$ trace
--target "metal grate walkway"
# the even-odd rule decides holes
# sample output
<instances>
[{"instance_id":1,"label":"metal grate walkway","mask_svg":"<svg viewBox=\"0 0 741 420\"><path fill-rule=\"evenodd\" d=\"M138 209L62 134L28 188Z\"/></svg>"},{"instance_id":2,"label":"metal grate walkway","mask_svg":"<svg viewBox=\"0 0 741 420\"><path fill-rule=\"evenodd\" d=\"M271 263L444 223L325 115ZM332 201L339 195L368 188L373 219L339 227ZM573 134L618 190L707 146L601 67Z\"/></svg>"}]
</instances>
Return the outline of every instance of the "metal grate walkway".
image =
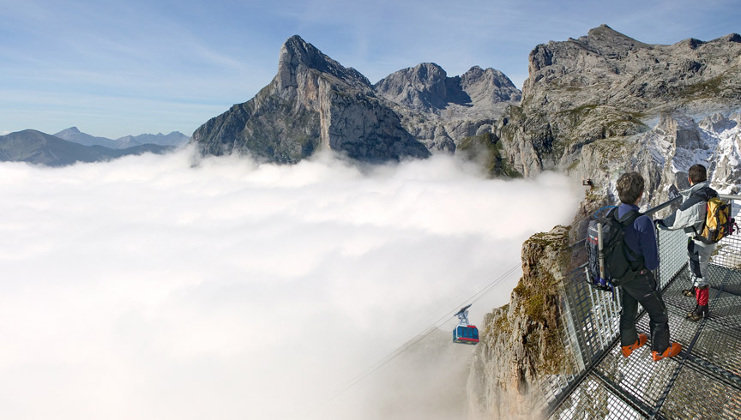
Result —
<instances>
[{"instance_id":1,"label":"metal grate walkway","mask_svg":"<svg viewBox=\"0 0 741 420\"><path fill-rule=\"evenodd\" d=\"M682 295L681 290L691 286L686 265L686 251L687 237L680 231L669 232L661 231L658 236L661 263L657 275L669 316L671 339L682 344L683 350L679 357L653 362L648 344L625 359L619 351L619 297L614 301L610 293L594 290L585 283L583 270L576 269L565 283L562 317L568 333L563 342L575 356L570 367L570 373L548 377L541 385L546 398L545 416L555 419L741 419L741 235L737 234L721 241L709 267L710 289L710 317L696 323L685 319L685 315L695 307L695 298ZM638 330L649 335L648 316L644 313L638 317ZM736 197L727 197L732 199L737 220L741 219L741 201Z\"/></svg>"}]
</instances>

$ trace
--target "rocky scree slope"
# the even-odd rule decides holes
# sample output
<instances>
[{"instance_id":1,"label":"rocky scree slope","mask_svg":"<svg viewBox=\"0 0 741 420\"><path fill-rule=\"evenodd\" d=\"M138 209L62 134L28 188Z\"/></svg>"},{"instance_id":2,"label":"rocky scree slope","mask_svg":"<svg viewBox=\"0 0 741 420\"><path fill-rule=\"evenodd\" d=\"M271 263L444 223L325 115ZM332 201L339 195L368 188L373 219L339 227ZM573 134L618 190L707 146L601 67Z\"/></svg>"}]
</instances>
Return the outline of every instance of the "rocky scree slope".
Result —
<instances>
[{"instance_id":1,"label":"rocky scree slope","mask_svg":"<svg viewBox=\"0 0 741 420\"><path fill-rule=\"evenodd\" d=\"M363 75L351 68L346 68L297 36L292 36L281 48L278 71L274 79L253 98L208 121L195 131L192 138L203 154L245 153L266 161L285 163L294 163L309 156L320 148L329 149L361 161L380 162L408 157L425 158L433 151L443 150L451 152L473 135L492 134L497 118L504 110L504 104L519 101L520 92L505 75L495 70L474 67L463 75L451 78L438 65L427 63L394 73L373 86Z\"/></svg>"}]
</instances>

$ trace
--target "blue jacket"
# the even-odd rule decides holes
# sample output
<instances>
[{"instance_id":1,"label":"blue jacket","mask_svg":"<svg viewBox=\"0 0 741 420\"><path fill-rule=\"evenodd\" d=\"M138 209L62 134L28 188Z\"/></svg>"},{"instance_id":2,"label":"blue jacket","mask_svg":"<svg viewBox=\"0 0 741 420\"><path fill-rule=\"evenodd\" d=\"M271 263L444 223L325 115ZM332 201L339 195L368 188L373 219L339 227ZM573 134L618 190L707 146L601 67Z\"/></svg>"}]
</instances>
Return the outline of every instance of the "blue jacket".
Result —
<instances>
[{"instance_id":1,"label":"blue jacket","mask_svg":"<svg viewBox=\"0 0 741 420\"><path fill-rule=\"evenodd\" d=\"M633 225L626 228L625 235L625 244L635 253L643 256L645 267L650 270L656 269L659 264L658 252L654 225L652 221L648 216L643 215L635 219ZM639 211L638 206L623 203L618 206L617 215L619 219L632 210Z\"/></svg>"}]
</instances>

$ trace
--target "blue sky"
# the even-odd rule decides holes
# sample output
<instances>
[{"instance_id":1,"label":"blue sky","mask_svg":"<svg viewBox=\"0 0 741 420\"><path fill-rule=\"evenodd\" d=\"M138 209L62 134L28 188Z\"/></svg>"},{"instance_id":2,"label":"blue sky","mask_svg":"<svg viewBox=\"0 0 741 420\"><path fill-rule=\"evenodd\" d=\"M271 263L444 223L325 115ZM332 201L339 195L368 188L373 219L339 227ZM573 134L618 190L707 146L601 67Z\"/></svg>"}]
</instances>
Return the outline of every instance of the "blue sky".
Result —
<instances>
[{"instance_id":1,"label":"blue sky","mask_svg":"<svg viewBox=\"0 0 741 420\"><path fill-rule=\"evenodd\" d=\"M74 125L89 134L114 138L134 134L180 131L188 135L208 119L252 98L276 73L280 45L296 33L345 66L354 67L374 82L397 70L424 62L436 62L451 76L461 74L474 65L500 69L520 87L527 76L528 54L536 44L584 36L590 28L605 24L642 42L669 44L691 37L708 40L741 30L741 0L621 1L617 2L521 0L405 0L356 1L322 0L292 1L180 0L112 1L0 0L0 134L32 128L52 134Z\"/></svg>"}]
</instances>

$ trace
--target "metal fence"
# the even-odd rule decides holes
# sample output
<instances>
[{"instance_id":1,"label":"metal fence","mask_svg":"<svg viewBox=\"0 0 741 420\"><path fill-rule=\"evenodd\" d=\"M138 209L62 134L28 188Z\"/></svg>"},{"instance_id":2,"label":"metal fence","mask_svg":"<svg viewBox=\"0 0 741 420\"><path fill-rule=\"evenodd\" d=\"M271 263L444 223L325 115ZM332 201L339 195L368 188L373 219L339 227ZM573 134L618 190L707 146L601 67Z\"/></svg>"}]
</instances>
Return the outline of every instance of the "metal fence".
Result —
<instances>
[{"instance_id":1,"label":"metal fence","mask_svg":"<svg viewBox=\"0 0 741 420\"><path fill-rule=\"evenodd\" d=\"M710 287L710 317L695 323L685 319L685 315L695 307L695 299L684 296L680 290L691 287L687 267L687 236L681 231L658 231L660 266L655 272L669 316L671 339L682 344L683 350L679 357L653 362L648 345L641 348L628 358L621 356L619 342L620 290L614 294L594 289L585 282L583 242L577 243L573 248L574 268L565 281L562 292L561 311L562 321L565 326L564 345L573 357L563 373L546 377L540 383L544 398L544 415L552 419L593 418L622 419L667 418L741 418L741 288L741 233L725 238L717 246L708 271ZM732 203L732 212L741 223L741 196L721 196ZM638 331L647 333L649 329L647 315L639 314Z\"/></svg>"}]
</instances>

